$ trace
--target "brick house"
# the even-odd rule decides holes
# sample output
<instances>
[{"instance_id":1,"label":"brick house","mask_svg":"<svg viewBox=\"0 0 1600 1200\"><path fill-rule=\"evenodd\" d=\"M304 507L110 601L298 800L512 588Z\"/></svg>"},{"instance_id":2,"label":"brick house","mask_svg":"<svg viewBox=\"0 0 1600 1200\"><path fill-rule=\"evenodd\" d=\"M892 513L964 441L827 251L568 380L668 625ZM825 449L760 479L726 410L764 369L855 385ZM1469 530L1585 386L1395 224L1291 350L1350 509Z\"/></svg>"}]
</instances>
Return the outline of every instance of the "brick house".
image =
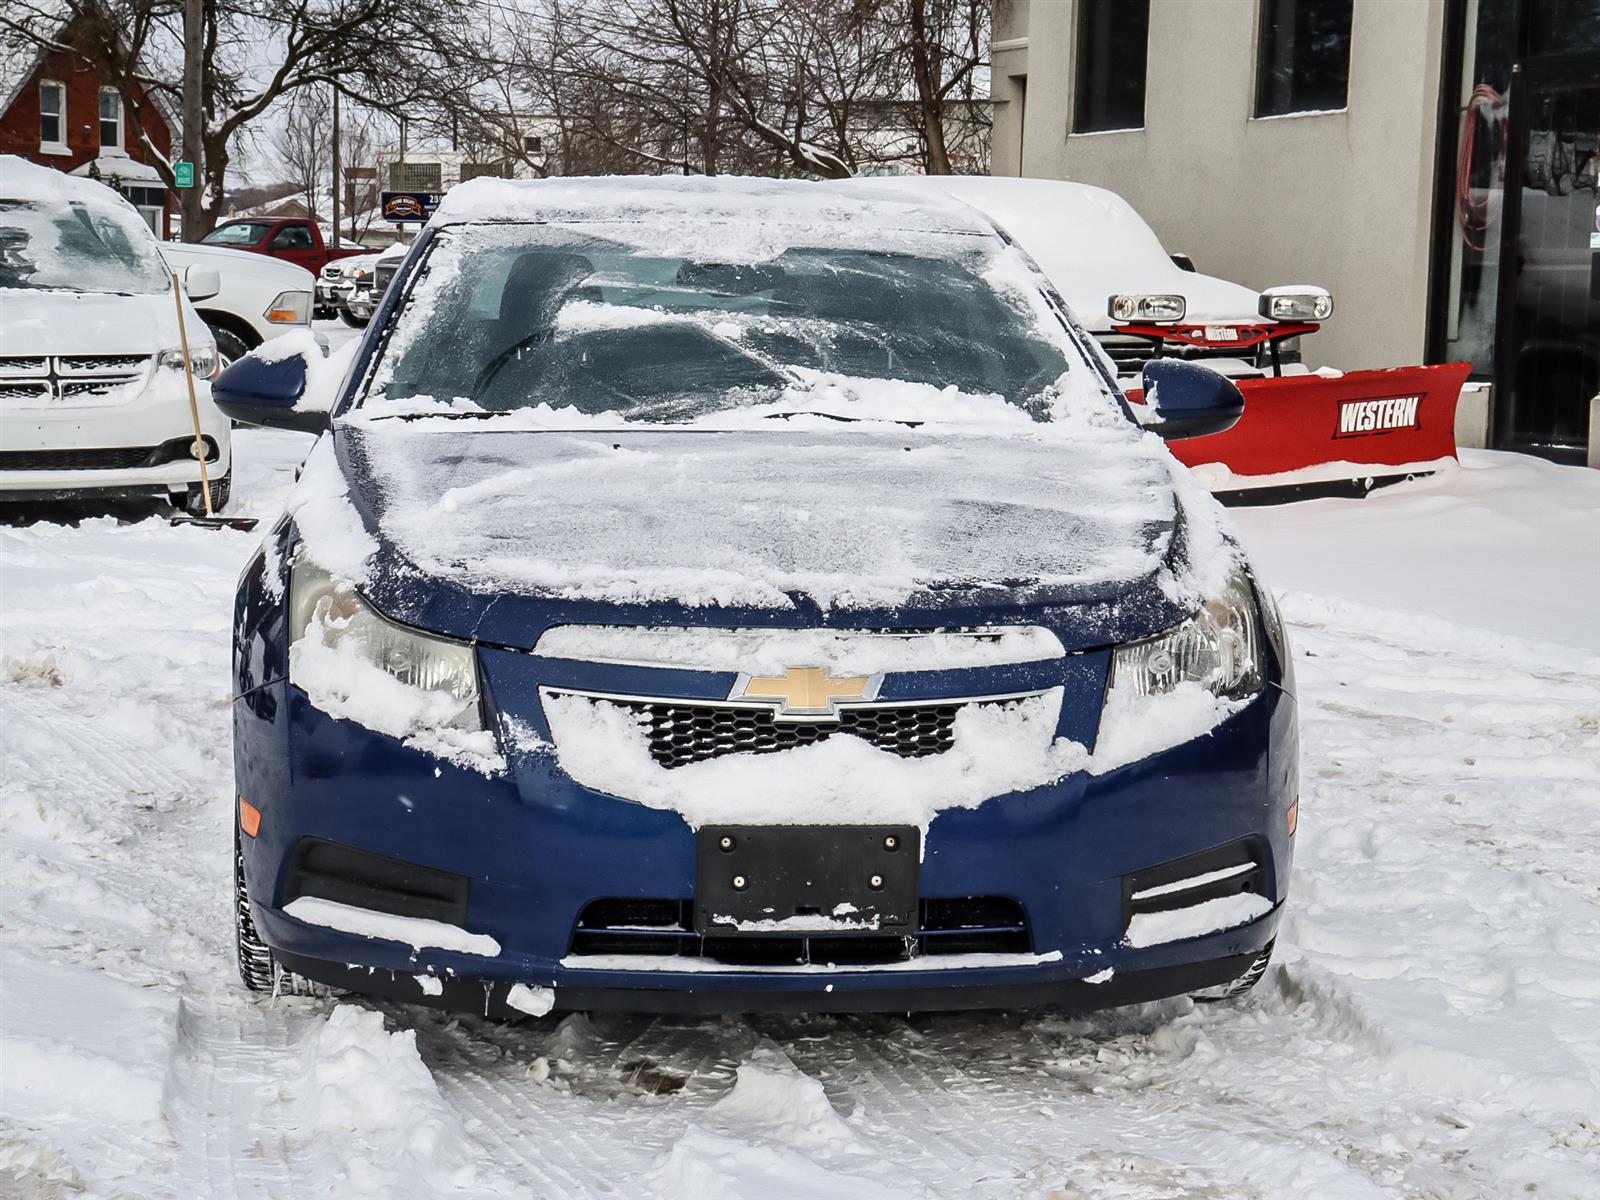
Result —
<instances>
[{"instance_id":1,"label":"brick house","mask_svg":"<svg viewBox=\"0 0 1600 1200\"><path fill-rule=\"evenodd\" d=\"M14 154L38 164L103 181L124 194L163 240L173 232L174 207L171 196L153 164L150 146L145 145L110 78L95 68L91 55L15 41L0 44L0 154ZM142 114L144 134L161 158L171 158L176 118L159 96L137 89L134 99ZM51 39L66 47L87 46L77 20L67 20Z\"/></svg>"}]
</instances>

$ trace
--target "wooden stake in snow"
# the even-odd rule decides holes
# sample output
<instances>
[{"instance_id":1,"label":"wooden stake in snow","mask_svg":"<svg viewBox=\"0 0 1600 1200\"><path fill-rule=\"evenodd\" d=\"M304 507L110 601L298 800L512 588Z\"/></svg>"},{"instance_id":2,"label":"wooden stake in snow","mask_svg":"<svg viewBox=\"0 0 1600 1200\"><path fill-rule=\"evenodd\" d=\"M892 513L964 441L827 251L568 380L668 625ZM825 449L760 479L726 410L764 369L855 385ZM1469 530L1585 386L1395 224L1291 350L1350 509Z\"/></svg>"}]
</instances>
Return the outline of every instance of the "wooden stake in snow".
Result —
<instances>
[{"instance_id":1,"label":"wooden stake in snow","mask_svg":"<svg viewBox=\"0 0 1600 1200\"><path fill-rule=\"evenodd\" d=\"M184 313L182 284L178 273L174 272L172 277L183 361L183 372L186 383L195 439L194 452L199 462L205 513L206 518L214 517L207 464L207 454L202 432Z\"/></svg>"}]
</instances>

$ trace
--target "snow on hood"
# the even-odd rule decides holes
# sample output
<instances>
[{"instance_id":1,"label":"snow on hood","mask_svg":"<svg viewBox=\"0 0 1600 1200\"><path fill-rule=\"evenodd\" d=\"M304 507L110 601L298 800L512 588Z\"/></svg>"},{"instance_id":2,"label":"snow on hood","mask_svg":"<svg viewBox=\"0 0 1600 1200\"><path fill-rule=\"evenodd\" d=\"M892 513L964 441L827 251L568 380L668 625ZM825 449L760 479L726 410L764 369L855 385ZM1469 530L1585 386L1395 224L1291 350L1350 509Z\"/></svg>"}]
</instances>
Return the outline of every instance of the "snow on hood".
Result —
<instances>
[{"instance_id":1,"label":"snow on hood","mask_svg":"<svg viewBox=\"0 0 1600 1200\"><path fill-rule=\"evenodd\" d=\"M790 607L799 592L826 608L895 608L933 592L998 585L1025 589L1038 600L1108 599L1161 571L1176 522L1170 456L1130 426L1075 442L1044 425L1038 434L1000 436L928 429L837 432L723 430L509 431L382 419L343 427L341 433L380 538L417 568L472 589L624 603L666 601L694 606ZM308 548L321 560L324 554L308 528Z\"/></svg>"},{"instance_id":2,"label":"snow on hood","mask_svg":"<svg viewBox=\"0 0 1600 1200\"><path fill-rule=\"evenodd\" d=\"M1154 232L1126 200L1111 191L1083 184L1051 180L974 177L884 177L852 182L881 191L901 189L926 201L940 195L953 197L985 214L1017 241L1037 263L1088 330L1109 332L1108 298L1115 294L1182 294L1187 300L1186 322L1257 323L1258 293L1242 285L1177 267Z\"/></svg>"},{"instance_id":3,"label":"snow on hood","mask_svg":"<svg viewBox=\"0 0 1600 1200\"><path fill-rule=\"evenodd\" d=\"M175 307L171 293L133 296L55 291L0 291L0 356L63 354L148 355L180 344ZM210 345L212 336L191 308L186 313L191 346Z\"/></svg>"}]
</instances>

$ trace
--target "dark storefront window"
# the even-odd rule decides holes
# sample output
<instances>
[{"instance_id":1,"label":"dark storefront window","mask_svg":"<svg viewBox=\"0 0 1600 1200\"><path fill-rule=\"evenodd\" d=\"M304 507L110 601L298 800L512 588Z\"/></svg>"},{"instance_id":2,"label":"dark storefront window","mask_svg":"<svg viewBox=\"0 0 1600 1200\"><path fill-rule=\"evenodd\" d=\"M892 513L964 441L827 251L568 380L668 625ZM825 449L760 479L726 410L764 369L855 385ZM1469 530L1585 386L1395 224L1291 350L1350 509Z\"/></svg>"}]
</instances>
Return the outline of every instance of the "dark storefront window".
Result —
<instances>
[{"instance_id":1,"label":"dark storefront window","mask_svg":"<svg viewBox=\"0 0 1600 1200\"><path fill-rule=\"evenodd\" d=\"M1263 0L1261 7L1255 116L1261 117L1343 109L1347 107L1353 0Z\"/></svg>"},{"instance_id":2,"label":"dark storefront window","mask_svg":"<svg viewBox=\"0 0 1600 1200\"><path fill-rule=\"evenodd\" d=\"M1494 381L1493 441L1495 445L1564 457L1578 454L1587 437L1588 401L1600 388L1600 53L1600 0L1462 0L1459 90L1455 95L1455 145L1441 148L1454 173L1441 181L1440 223L1435 240L1436 309L1431 356L1440 361L1471 361L1476 376Z\"/></svg>"},{"instance_id":3,"label":"dark storefront window","mask_svg":"<svg viewBox=\"0 0 1600 1200\"><path fill-rule=\"evenodd\" d=\"M1077 133L1143 128L1144 113L1149 21L1149 0L1080 0L1075 69L1076 85L1073 129Z\"/></svg>"}]
</instances>

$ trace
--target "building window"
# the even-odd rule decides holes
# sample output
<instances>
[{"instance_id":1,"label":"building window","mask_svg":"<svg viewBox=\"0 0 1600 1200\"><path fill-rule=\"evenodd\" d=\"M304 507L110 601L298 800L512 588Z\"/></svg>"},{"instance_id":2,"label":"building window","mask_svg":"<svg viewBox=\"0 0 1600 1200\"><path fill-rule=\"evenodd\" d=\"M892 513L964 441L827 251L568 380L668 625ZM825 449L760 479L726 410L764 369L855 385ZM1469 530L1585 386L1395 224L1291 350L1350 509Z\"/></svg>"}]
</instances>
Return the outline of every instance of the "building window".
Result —
<instances>
[{"instance_id":1,"label":"building window","mask_svg":"<svg viewBox=\"0 0 1600 1200\"><path fill-rule=\"evenodd\" d=\"M64 150L66 146L66 88L61 82L45 81L40 84L39 106L40 110L40 141L42 150Z\"/></svg>"},{"instance_id":2,"label":"building window","mask_svg":"<svg viewBox=\"0 0 1600 1200\"><path fill-rule=\"evenodd\" d=\"M542 136L527 135L523 137L523 147L525 152L530 154L537 155L543 153Z\"/></svg>"},{"instance_id":3,"label":"building window","mask_svg":"<svg viewBox=\"0 0 1600 1200\"><path fill-rule=\"evenodd\" d=\"M1353 0L1262 0L1255 116L1262 117L1343 109L1347 107Z\"/></svg>"},{"instance_id":4,"label":"building window","mask_svg":"<svg viewBox=\"0 0 1600 1200\"><path fill-rule=\"evenodd\" d=\"M121 98L115 89L103 88L100 93L99 106L99 144L102 149L123 150L123 115Z\"/></svg>"},{"instance_id":5,"label":"building window","mask_svg":"<svg viewBox=\"0 0 1600 1200\"><path fill-rule=\"evenodd\" d=\"M1149 0L1080 0L1075 69L1076 83L1073 130L1080 133L1143 128L1144 116L1149 20Z\"/></svg>"},{"instance_id":6,"label":"building window","mask_svg":"<svg viewBox=\"0 0 1600 1200\"><path fill-rule=\"evenodd\" d=\"M437 162L391 162L389 166L389 190L405 192L439 192L442 187L442 165Z\"/></svg>"}]
</instances>

